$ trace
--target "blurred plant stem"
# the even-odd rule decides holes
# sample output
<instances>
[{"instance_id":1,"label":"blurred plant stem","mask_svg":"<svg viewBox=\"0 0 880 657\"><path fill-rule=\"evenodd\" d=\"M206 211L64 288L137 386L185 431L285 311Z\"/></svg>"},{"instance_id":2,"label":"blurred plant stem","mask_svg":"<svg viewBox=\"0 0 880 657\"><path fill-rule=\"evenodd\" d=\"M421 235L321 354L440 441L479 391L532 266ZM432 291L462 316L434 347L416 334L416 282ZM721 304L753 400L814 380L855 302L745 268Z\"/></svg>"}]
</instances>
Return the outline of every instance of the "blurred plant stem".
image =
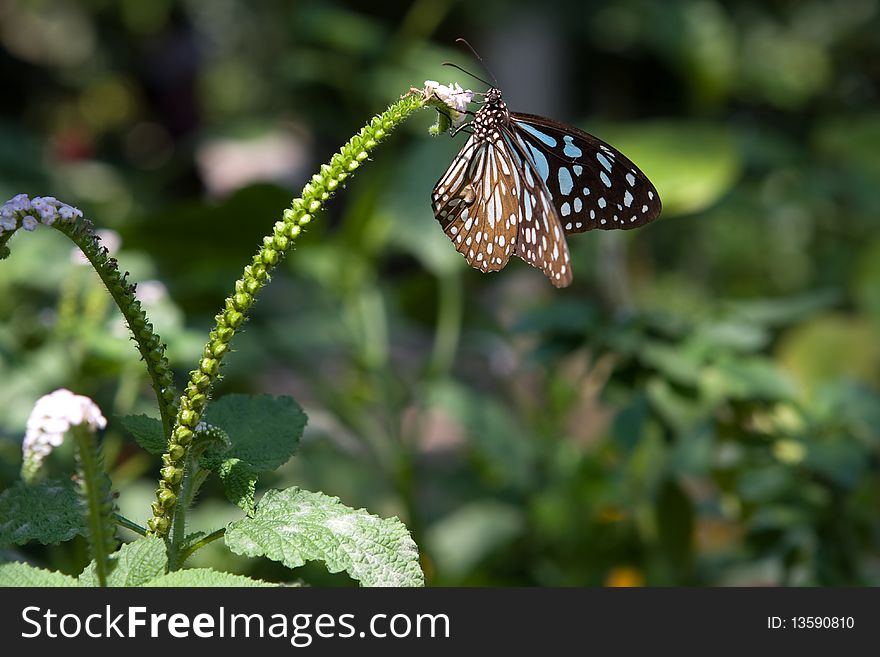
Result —
<instances>
[{"instance_id":1,"label":"blurred plant stem","mask_svg":"<svg viewBox=\"0 0 880 657\"><path fill-rule=\"evenodd\" d=\"M598 256L596 268L600 291L605 302L614 310L616 315L624 315L632 312L633 306L627 262L627 248L624 236L618 232L610 231L600 231L598 243Z\"/></svg>"},{"instance_id":2,"label":"blurred plant stem","mask_svg":"<svg viewBox=\"0 0 880 657\"><path fill-rule=\"evenodd\" d=\"M428 365L427 372L430 378L442 378L448 374L452 366L458 346L463 316L463 303L464 299L461 276L457 269L440 275L438 279L439 292L438 297L438 310L432 355Z\"/></svg>"}]
</instances>

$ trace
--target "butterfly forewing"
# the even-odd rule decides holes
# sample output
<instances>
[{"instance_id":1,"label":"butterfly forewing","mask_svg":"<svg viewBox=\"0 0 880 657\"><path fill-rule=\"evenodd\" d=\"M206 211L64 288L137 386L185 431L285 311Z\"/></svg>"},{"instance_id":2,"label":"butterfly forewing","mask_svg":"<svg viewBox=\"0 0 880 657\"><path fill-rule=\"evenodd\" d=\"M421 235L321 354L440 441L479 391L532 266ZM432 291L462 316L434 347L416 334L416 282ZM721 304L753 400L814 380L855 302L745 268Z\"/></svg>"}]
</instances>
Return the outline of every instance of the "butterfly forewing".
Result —
<instances>
[{"instance_id":1,"label":"butterfly forewing","mask_svg":"<svg viewBox=\"0 0 880 657\"><path fill-rule=\"evenodd\" d=\"M647 224L659 215L661 208L659 196L652 183L629 159L608 144L581 130L535 115L512 113L512 131L534 162L537 170L549 190L565 233L575 233L595 229L631 229Z\"/></svg>"},{"instance_id":2,"label":"butterfly forewing","mask_svg":"<svg viewBox=\"0 0 880 657\"><path fill-rule=\"evenodd\" d=\"M519 197L520 175L514 166L508 150L492 142L478 139L472 135L433 190L432 203L434 213L449 238L471 266L486 272L500 270L506 265L515 248L520 209Z\"/></svg>"}]
</instances>

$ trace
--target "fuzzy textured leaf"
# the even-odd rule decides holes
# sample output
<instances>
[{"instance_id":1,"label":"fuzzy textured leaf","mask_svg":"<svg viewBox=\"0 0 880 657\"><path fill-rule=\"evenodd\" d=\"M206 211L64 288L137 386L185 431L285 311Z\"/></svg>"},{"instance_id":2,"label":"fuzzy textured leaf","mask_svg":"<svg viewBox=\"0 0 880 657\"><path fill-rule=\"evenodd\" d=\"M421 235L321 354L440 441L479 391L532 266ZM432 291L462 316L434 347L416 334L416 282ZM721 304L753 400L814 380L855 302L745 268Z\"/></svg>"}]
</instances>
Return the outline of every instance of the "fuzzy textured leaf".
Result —
<instances>
[{"instance_id":1,"label":"fuzzy textured leaf","mask_svg":"<svg viewBox=\"0 0 880 657\"><path fill-rule=\"evenodd\" d=\"M231 394L218 399L208 406L205 416L206 421L225 430L233 445L222 454L223 458L236 458L248 464L257 472L271 471L283 465L295 452L307 420L306 416L296 401L289 397L276 397L269 395L251 395Z\"/></svg>"},{"instance_id":2,"label":"fuzzy textured leaf","mask_svg":"<svg viewBox=\"0 0 880 657\"><path fill-rule=\"evenodd\" d=\"M14 562L10 563L0 564L0 587L76 587L80 585L76 579L60 572L37 568L25 563Z\"/></svg>"},{"instance_id":3,"label":"fuzzy textured leaf","mask_svg":"<svg viewBox=\"0 0 880 657\"><path fill-rule=\"evenodd\" d=\"M147 537L122 546L112 557L114 566L107 580L107 586L116 587L131 587L140 586L164 574L167 566L167 556L164 541L154 537ZM79 576L79 583L84 586L99 586L98 579L95 572L95 564L93 560Z\"/></svg>"},{"instance_id":4,"label":"fuzzy textured leaf","mask_svg":"<svg viewBox=\"0 0 880 657\"><path fill-rule=\"evenodd\" d=\"M0 544L24 544L32 540L45 544L55 544L66 541L86 532L84 514L77 491L70 480L45 480L32 484L26 484L20 481L4 491L0 496Z\"/></svg>"},{"instance_id":5,"label":"fuzzy textured leaf","mask_svg":"<svg viewBox=\"0 0 880 657\"><path fill-rule=\"evenodd\" d=\"M272 587L278 584L253 579L243 576L217 571L207 568L195 568L176 571L163 575L144 584L147 587Z\"/></svg>"},{"instance_id":6,"label":"fuzzy textured leaf","mask_svg":"<svg viewBox=\"0 0 880 657\"><path fill-rule=\"evenodd\" d=\"M163 454L167 446L161 423L158 419L152 418L145 415L130 415L119 418L122 424L132 435L140 446L150 454L159 455Z\"/></svg>"},{"instance_id":7,"label":"fuzzy textured leaf","mask_svg":"<svg viewBox=\"0 0 880 657\"><path fill-rule=\"evenodd\" d=\"M424 576L419 563L418 549L405 526L396 518L382 519L362 509L356 510L341 504L338 498L294 488L268 491L257 506L255 516L228 524L224 540L233 552L251 557L264 556L292 568L299 567L312 560L323 561L331 573L345 571L364 586L424 586Z\"/></svg>"},{"instance_id":8,"label":"fuzzy textured leaf","mask_svg":"<svg viewBox=\"0 0 880 657\"><path fill-rule=\"evenodd\" d=\"M255 506L255 491L258 474L253 467L237 458L227 458L222 461L216 469L223 484L227 499L241 508L249 515L253 514Z\"/></svg>"}]
</instances>

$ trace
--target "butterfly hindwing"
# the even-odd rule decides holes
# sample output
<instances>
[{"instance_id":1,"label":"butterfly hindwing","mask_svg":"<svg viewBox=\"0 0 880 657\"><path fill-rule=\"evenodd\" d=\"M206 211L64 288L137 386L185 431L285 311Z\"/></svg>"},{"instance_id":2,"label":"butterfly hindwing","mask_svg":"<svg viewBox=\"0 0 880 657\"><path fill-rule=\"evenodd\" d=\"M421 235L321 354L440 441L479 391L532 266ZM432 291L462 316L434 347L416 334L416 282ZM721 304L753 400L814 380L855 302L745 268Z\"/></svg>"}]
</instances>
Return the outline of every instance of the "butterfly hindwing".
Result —
<instances>
[{"instance_id":1,"label":"butterfly hindwing","mask_svg":"<svg viewBox=\"0 0 880 657\"><path fill-rule=\"evenodd\" d=\"M431 198L434 214L457 250L465 257L469 265L485 272L500 270L506 265L515 248L520 211L519 200L521 179L508 150L492 142L478 139L472 135L434 188Z\"/></svg>"},{"instance_id":2,"label":"butterfly hindwing","mask_svg":"<svg viewBox=\"0 0 880 657\"><path fill-rule=\"evenodd\" d=\"M660 213L661 203L656 189L646 176L626 157L608 144L581 130L535 115L511 113L511 125L519 143L532 159L538 172L549 190L565 233L576 233L594 229L630 229L644 225L654 220Z\"/></svg>"},{"instance_id":3,"label":"butterfly hindwing","mask_svg":"<svg viewBox=\"0 0 880 657\"><path fill-rule=\"evenodd\" d=\"M506 133L506 143L513 155L512 159L519 168L519 174L523 182L519 208L520 221L518 230L516 255L529 264L541 270L555 287L565 287L570 284L572 277L570 254L550 193L534 164L522 148L514 143L512 135Z\"/></svg>"}]
</instances>

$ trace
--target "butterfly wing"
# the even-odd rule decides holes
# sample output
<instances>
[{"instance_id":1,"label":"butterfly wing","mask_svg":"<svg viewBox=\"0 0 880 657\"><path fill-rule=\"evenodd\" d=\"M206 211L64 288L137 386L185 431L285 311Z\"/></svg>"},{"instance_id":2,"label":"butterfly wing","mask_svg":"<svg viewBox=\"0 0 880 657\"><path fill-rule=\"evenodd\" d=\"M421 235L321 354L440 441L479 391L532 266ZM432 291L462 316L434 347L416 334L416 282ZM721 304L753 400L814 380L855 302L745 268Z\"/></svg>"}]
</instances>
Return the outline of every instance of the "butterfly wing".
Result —
<instances>
[{"instance_id":1,"label":"butterfly wing","mask_svg":"<svg viewBox=\"0 0 880 657\"><path fill-rule=\"evenodd\" d=\"M524 148L516 143L516 135L505 129L504 134L506 143L512 154L514 162L519 168L519 175L522 182L519 207L519 224L516 245L516 255L532 266L540 269L555 287L566 287L571 283L572 277L570 254L559 218L554 208L551 194L539 173L534 162Z\"/></svg>"},{"instance_id":2,"label":"butterfly wing","mask_svg":"<svg viewBox=\"0 0 880 657\"><path fill-rule=\"evenodd\" d=\"M511 113L512 131L522 148L531 158L538 173L549 191L565 233L576 233L594 229L629 229L639 227L656 219L661 210L661 202L656 189L647 177L626 157L608 144L581 130L546 118L528 114Z\"/></svg>"},{"instance_id":3,"label":"butterfly wing","mask_svg":"<svg viewBox=\"0 0 880 657\"><path fill-rule=\"evenodd\" d=\"M501 270L506 264L516 245L521 178L508 150L500 140L496 142L478 139L472 135L432 191L432 205L435 216L456 248L466 259L469 265L485 272Z\"/></svg>"}]
</instances>

